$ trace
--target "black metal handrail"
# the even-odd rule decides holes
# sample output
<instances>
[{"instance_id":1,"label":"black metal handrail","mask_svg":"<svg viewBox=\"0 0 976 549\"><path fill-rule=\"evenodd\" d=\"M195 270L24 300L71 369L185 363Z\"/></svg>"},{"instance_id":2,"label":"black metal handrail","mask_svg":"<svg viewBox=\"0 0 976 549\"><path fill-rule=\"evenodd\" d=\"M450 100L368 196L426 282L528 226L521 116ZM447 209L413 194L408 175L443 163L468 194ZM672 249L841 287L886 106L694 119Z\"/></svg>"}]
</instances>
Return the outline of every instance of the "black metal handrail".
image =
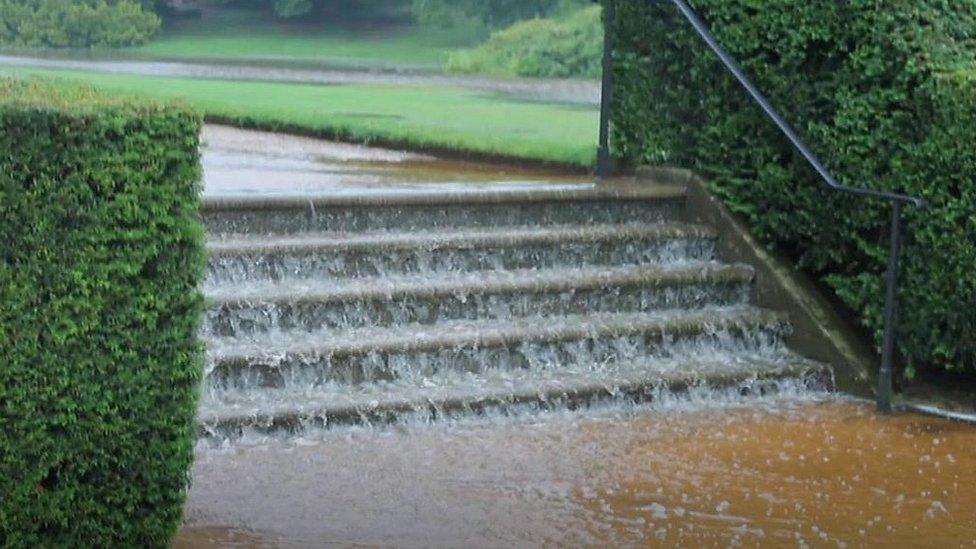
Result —
<instances>
[{"instance_id":1,"label":"black metal handrail","mask_svg":"<svg viewBox=\"0 0 976 549\"><path fill-rule=\"evenodd\" d=\"M902 194L844 185L839 183L800 136L752 81L716 38L705 23L685 0L670 0L694 29L698 35L718 57L724 66L736 79L750 96L831 189L855 195L886 200L892 204L889 261L886 277L886 291L881 365L879 371L876 396L878 409L886 413L891 411L892 381L897 339L896 327L898 282L903 235L902 206L907 203L918 207L925 207L926 203L922 198ZM603 70L603 99L601 103L600 138L597 171L598 177L608 176L610 167L609 142L609 126L612 84L612 55L613 41L612 30L615 17L615 2L610 0L606 5L605 47Z\"/></svg>"}]
</instances>

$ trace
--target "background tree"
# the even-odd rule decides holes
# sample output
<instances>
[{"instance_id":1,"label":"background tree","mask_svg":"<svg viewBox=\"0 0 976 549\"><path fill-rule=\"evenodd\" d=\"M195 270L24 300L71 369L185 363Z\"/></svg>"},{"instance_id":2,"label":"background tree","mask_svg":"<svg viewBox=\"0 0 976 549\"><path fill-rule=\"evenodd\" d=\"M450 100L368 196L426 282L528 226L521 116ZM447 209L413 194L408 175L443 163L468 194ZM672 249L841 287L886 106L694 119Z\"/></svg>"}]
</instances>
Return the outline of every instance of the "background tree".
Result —
<instances>
[{"instance_id":1,"label":"background tree","mask_svg":"<svg viewBox=\"0 0 976 549\"><path fill-rule=\"evenodd\" d=\"M588 4L587 0L413 0L413 13L420 23L442 26L449 26L476 23L490 30L499 29L521 20L539 17L545 17L577 9Z\"/></svg>"},{"instance_id":2,"label":"background tree","mask_svg":"<svg viewBox=\"0 0 976 549\"><path fill-rule=\"evenodd\" d=\"M156 33L160 26L160 18L144 7L151 0L0 0L0 44L36 47L87 47L104 46L117 47L143 43Z\"/></svg>"}]
</instances>

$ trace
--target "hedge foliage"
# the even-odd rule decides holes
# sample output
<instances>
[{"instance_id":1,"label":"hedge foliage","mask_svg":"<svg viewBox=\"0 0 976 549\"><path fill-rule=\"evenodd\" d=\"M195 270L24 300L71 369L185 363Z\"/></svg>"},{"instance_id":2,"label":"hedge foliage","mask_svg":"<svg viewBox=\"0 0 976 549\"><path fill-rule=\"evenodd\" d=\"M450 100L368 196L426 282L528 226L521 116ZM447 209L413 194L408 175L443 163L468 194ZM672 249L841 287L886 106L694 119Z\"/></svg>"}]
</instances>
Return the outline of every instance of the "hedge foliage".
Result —
<instances>
[{"instance_id":1,"label":"hedge foliage","mask_svg":"<svg viewBox=\"0 0 976 549\"><path fill-rule=\"evenodd\" d=\"M202 372L202 348L196 336L203 303L198 287L204 264L203 232L198 217L200 167L198 153L199 116L183 107L132 103L124 99L103 97L85 88L67 88L41 81L0 80L0 249L0 485L0 547L120 547L165 546L178 527L195 437L194 415Z\"/></svg>"},{"instance_id":2,"label":"hedge foliage","mask_svg":"<svg viewBox=\"0 0 976 549\"><path fill-rule=\"evenodd\" d=\"M474 26L492 30L502 29L522 20L549 17L575 10L588 4L593 0L412 0L412 10L416 19L423 24L433 26Z\"/></svg>"},{"instance_id":3,"label":"hedge foliage","mask_svg":"<svg viewBox=\"0 0 976 549\"><path fill-rule=\"evenodd\" d=\"M973 35L976 31L976 0L765 0L691 0L719 38L843 183L922 196L931 202L929 209L905 211L909 236L901 295L900 344L909 367L930 366L976 371L976 84L959 68L973 66ZM750 222L759 238L795 256L801 266L820 276L880 339L882 326L883 276L887 258L889 208L886 204L829 191L718 63L668 1L618 0L613 27L616 32L613 143L615 154L626 163L667 163L696 169L710 180L715 192Z\"/></svg>"},{"instance_id":4,"label":"hedge foliage","mask_svg":"<svg viewBox=\"0 0 976 549\"><path fill-rule=\"evenodd\" d=\"M510 27L492 33L488 41L475 49L455 52L449 58L447 69L452 72L469 73L480 73L517 76L546 77L599 77L602 69L603 35L601 21L601 7L591 6L567 15L549 18L536 18L516 23Z\"/></svg>"},{"instance_id":5,"label":"hedge foliage","mask_svg":"<svg viewBox=\"0 0 976 549\"><path fill-rule=\"evenodd\" d=\"M81 48L103 46L114 47L127 46L144 43L156 33L160 26L160 19L137 0L0 0L0 44L18 46L60 48L66 47Z\"/></svg>"}]
</instances>

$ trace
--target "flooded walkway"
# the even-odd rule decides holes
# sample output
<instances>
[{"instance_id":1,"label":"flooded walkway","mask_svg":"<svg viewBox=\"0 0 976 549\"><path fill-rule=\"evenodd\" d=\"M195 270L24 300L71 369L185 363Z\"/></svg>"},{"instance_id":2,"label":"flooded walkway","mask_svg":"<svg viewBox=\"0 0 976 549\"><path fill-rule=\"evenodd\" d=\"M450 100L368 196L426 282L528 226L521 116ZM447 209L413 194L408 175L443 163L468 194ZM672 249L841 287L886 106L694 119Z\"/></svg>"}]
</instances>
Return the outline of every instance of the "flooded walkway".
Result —
<instances>
[{"instance_id":1,"label":"flooded walkway","mask_svg":"<svg viewBox=\"0 0 976 549\"><path fill-rule=\"evenodd\" d=\"M441 159L432 156L357 145L346 144L305 137L241 129L208 123L202 133L203 148L204 192L206 196L234 195L291 196L321 195L325 196L360 195L375 193L440 191L447 192L461 192L494 188L515 189L524 187L541 188L592 186L593 178L553 170L520 168L504 165Z\"/></svg>"},{"instance_id":2,"label":"flooded walkway","mask_svg":"<svg viewBox=\"0 0 976 549\"><path fill-rule=\"evenodd\" d=\"M39 57L0 55L0 66L89 71L116 74L244 81L253 81L334 85L390 84L401 85L442 86L469 89L487 93L508 95L526 100L594 106L600 103L600 85L598 81L574 79L504 78L446 75L437 73L361 70L342 68L289 68L271 63L265 64L214 63L175 61L151 61L132 59L109 59L59 56Z\"/></svg>"},{"instance_id":3,"label":"flooded walkway","mask_svg":"<svg viewBox=\"0 0 976 549\"><path fill-rule=\"evenodd\" d=\"M337 431L312 439L199 451L186 513L187 523L175 546L198 547L234 543L237 547L406 546L636 546L640 545L865 547L896 543L900 546L975 547L976 539L976 428L921 416L880 417L867 405L841 400L814 401L807 397L745 406L674 406L628 413L579 416L569 414L486 423L402 427L398 429Z\"/></svg>"},{"instance_id":4,"label":"flooded walkway","mask_svg":"<svg viewBox=\"0 0 976 549\"><path fill-rule=\"evenodd\" d=\"M431 422L409 417L385 427L336 427L329 431L313 430L296 435L258 434L218 445L204 441L199 445L182 529L175 547L302 547L355 546L442 547L581 546L717 546L864 547L884 545L976 548L976 427L915 415L878 416L870 405L821 393L807 386L787 387L774 397L743 397L736 388L681 397L665 394L644 406L606 404L575 413L566 408L543 414L519 408L493 416ZM431 192L461 193L486 189L592 187L592 180L568 174L436 159L431 157L209 125L204 132L205 193L209 198L246 195L295 197Z\"/></svg>"}]
</instances>

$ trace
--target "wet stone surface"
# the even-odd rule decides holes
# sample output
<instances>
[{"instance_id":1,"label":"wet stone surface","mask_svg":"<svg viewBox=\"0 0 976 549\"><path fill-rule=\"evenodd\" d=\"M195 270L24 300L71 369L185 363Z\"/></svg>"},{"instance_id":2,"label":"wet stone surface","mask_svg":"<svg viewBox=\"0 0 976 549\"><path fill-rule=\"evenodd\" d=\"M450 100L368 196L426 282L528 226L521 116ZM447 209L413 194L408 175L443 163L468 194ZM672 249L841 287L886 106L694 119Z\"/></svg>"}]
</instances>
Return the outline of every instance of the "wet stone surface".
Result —
<instances>
[{"instance_id":1,"label":"wet stone surface","mask_svg":"<svg viewBox=\"0 0 976 549\"><path fill-rule=\"evenodd\" d=\"M625 188L552 172L518 170L208 125L204 133L205 217L218 260L211 264L208 380L201 404L201 439L178 547L241 547L404 546L408 547L635 546L973 546L976 528L976 428L918 416L877 417L869 406L824 394L832 385L824 366L803 360L782 345L789 326L778 316L746 305L747 269L732 280L716 278L710 228L681 227L681 192L661 187ZM655 277L639 277L639 293L622 284L642 268L655 268ZM604 246L608 230L628 245ZM663 284L680 268L695 275ZM654 227L657 235L638 236L635 226ZM388 250L407 250L409 259L395 260ZM543 241L544 252L520 244Z\"/></svg>"},{"instance_id":2,"label":"wet stone surface","mask_svg":"<svg viewBox=\"0 0 976 549\"><path fill-rule=\"evenodd\" d=\"M204 196L326 196L365 195L377 193L432 191L457 192L500 189L515 190L521 189L584 188L592 186L591 178L551 170L514 168L509 166L440 159L424 155L339 143L304 137L246 130L208 123L203 132Z\"/></svg>"},{"instance_id":3,"label":"wet stone surface","mask_svg":"<svg viewBox=\"0 0 976 549\"><path fill-rule=\"evenodd\" d=\"M306 547L365 545L404 546L635 546L639 545L867 547L895 543L901 546L973 547L976 535L976 428L921 416L878 417L868 405L809 394L736 404L715 395L662 403L653 409L554 414L381 429L342 429L292 440L255 440L221 449L200 445L186 512L186 524L175 546Z\"/></svg>"}]
</instances>

